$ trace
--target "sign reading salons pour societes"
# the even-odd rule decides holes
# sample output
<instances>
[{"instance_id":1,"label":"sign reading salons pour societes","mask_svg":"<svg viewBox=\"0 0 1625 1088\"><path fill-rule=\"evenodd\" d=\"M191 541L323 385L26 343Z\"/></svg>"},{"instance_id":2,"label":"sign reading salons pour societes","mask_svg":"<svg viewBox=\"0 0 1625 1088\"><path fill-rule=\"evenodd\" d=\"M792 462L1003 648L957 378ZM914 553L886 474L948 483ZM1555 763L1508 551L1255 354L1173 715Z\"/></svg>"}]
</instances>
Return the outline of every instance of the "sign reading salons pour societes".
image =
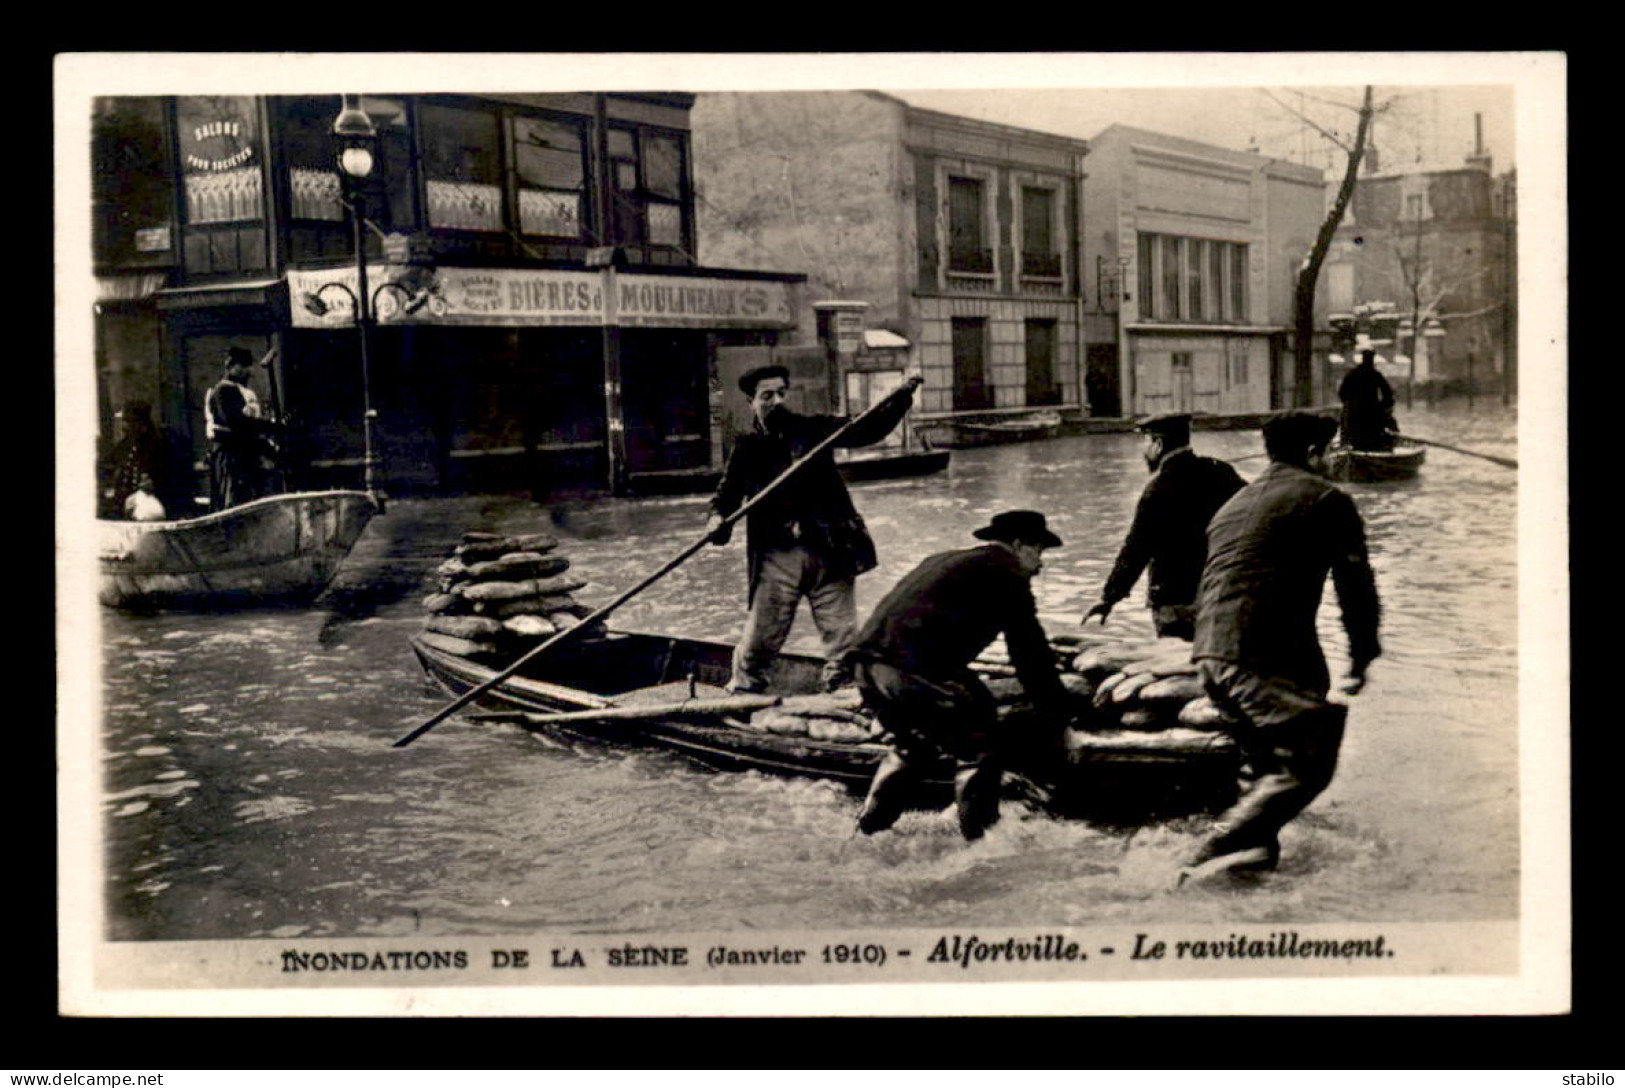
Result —
<instances>
[{"instance_id":1,"label":"sign reading salons pour societes","mask_svg":"<svg viewBox=\"0 0 1625 1088\"><path fill-rule=\"evenodd\" d=\"M370 264L366 273L378 323L490 326L600 326L790 328L795 324L791 284L779 281L714 277L645 276L618 272L445 268L436 271L436 288L426 304L411 314L403 313L404 293L386 285L408 275L409 268ZM357 284L354 269L288 271L293 325L304 328L338 328L353 323L352 300ZM303 300L318 294L327 311L318 316ZM347 290L323 289L339 283Z\"/></svg>"}]
</instances>

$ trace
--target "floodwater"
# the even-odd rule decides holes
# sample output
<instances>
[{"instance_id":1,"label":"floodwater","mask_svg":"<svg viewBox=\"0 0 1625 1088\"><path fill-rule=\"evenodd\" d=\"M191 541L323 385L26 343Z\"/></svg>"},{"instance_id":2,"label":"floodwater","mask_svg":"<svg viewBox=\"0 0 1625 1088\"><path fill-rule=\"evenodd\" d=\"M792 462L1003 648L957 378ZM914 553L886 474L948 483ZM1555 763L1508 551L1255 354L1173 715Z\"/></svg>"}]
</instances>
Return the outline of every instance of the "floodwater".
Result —
<instances>
[{"instance_id":1,"label":"floodwater","mask_svg":"<svg viewBox=\"0 0 1625 1088\"><path fill-rule=\"evenodd\" d=\"M1349 486L1365 517L1385 610L1384 654L1354 705L1337 779L1284 834L1282 869L1248 885L1167 892L1168 878L1203 826L1196 817L1130 831L1046 818L1015 802L984 841L963 843L946 814L910 813L888 834L852 837L857 799L833 785L700 769L672 755L554 747L514 728L451 719L403 750L390 745L446 701L424 679L408 647L433 570L466 529L557 532L592 605L606 602L695 540L705 520L704 497L535 504L516 496L397 501L368 530L332 590L311 609L140 616L103 611L103 724L106 935L113 940L671 932L738 929L873 929L963 925L1096 925L1211 921L1478 920L1516 917L1519 874L1515 472L1436 448L1416 482ZM973 542L968 534L1001 508L1042 509L1064 541L1034 585L1042 609L1070 625L1096 597L1146 476L1135 436L1090 436L955 453L949 471L929 478L858 485L853 493L875 536L883 565L859 580L860 613L924 555ZM704 550L616 613L614 626L732 641L742 624L743 545ZM1516 457L1514 411L1482 404L1405 412L1405 430L1465 448ZM1261 451L1258 432L1197 434L1199 452L1237 459ZM1329 586L1320 626L1335 671L1341 666L1342 635ZM1110 619L1124 633L1147 633L1140 586ZM789 649L817 652L810 620L802 613ZM1236 466L1250 478L1266 463L1255 457Z\"/></svg>"}]
</instances>

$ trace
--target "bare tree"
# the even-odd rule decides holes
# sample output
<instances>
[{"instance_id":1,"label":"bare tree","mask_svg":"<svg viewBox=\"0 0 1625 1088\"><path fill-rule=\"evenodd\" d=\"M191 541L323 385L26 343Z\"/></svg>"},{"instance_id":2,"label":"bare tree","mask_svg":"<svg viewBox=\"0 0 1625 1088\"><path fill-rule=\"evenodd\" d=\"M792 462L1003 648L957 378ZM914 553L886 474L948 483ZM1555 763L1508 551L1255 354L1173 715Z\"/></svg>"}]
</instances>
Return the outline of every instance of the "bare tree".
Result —
<instances>
[{"instance_id":1,"label":"bare tree","mask_svg":"<svg viewBox=\"0 0 1625 1088\"><path fill-rule=\"evenodd\" d=\"M1308 406L1314 397L1313 374L1314 303L1319 274L1340 224L1354 193L1361 161L1366 149L1373 120L1379 109L1373 105L1373 87L1364 87L1362 104L1357 109L1358 121L1352 141L1324 127L1305 114L1271 95L1272 100L1293 114L1347 154L1345 169L1333 206L1321 224L1314 243L1299 270L1294 292L1294 329L1293 403L1297 406ZM1340 103L1328 103L1352 109Z\"/></svg>"},{"instance_id":2,"label":"bare tree","mask_svg":"<svg viewBox=\"0 0 1625 1088\"><path fill-rule=\"evenodd\" d=\"M1447 248L1432 244L1438 240L1427 229L1421 193L1407 193L1406 205L1415 215L1402 214L1394 223L1394 235L1386 246L1367 246L1359 263L1365 271L1386 282L1400 300L1411 330L1409 340L1410 377L1406 389L1406 405L1410 406L1420 363L1429 359L1429 328L1442 336L1441 323L1453 323L1466 328L1503 309L1500 301L1471 305L1490 272L1483 265ZM1473 347L1488 338L1474 330ZM1402 347L1402 338L1396 338L1396 351Z\"/></svg>"}]
</instances>

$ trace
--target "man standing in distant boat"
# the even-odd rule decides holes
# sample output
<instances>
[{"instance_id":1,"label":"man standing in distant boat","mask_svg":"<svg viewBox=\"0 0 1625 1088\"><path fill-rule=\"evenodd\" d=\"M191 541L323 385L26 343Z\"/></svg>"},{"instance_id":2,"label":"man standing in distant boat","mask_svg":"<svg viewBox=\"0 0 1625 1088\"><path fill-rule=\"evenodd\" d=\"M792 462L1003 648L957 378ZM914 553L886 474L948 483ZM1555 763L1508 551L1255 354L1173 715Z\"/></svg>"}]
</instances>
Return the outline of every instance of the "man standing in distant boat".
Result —
<instances>
[{"instance_id":1,"label":"man standing in distant boat","mask_svg":"<svg viewBox=\"0 0 1625 1088\"><path fill-rule=\"evenodd\" d=\"M1001 633L1013 664L1040 723L1054 728L1056 740L1069 717L1069 696L1060 680L1053 651L1038 618L1030 581L1042 568L1042 551L1063 545L1038 511L1018 510L1001 513L972 534L987 544L930 556L894 586L867 621L850 656L859 691L882 725L892 749L876 772L859 817L859 830L868 835L890 828L904 811L923 773L944 759L953 761L958 826L966 839L978 839L999 817L999 793L1005 761L1017 749L1043 749L1045 737L999 737L995 699L969 665Z\"/></svg>"},{"instance_id":2,"label":"man standing in distant boat","mask_svg":"<svg viewBox=\"0 0 1625 1088\"><path fill-rule=\"evenodd\" d=\"M1333 580L1347 634L1350 668L1340 691L1351 696L1363 689L1369 663L1378 657L1380 606L1360 515L1351 497L1326 481L1326 451L1338 426L1332 419L1295 412L1266 422L1263 437L1271 465L1216 513L1208 529L1208 555L1201 580L1193 653L1209 696L1239 722L1232 731L1253 773L1242 782L1240 800L1221 816L1182 872L1181 880L1226 871L1274 869L1280 856L1278 831L1308 805L1332 780L1345 725L1347 705L1329 702L1330 676L1316 630L1316 617L1328 572Z\"/></svg>"},{"instance_id":3,"label":"man standing in distant boat","mask_svg":"<svg viewBox=\"0 0 1625 1088\"><path fill-rule=\"evenodd\" d=\"M1342 404L1342 436L1345 444L1356 450L1384 451L1393 449L1396 426L1393 415L1395 397L1391 386L1375 365L1375 352L1364 349L1360 355L1360 361L1343 379L1339 386L1339 397Z\"/></svg>"},{"instance_id":4,"label":"man standing in distant boat","mask_svg":"<svg viewBox=\"0 0 1625 1088\"><path fill-rule=\"evenodd\" d=\"M1153 476L1140 496L1130 528L1097 603L1084 614L1083 623L1098 615L1103 626L1115 605L1127 596L1143 571L1149 567L1148 602L1158 637L1194 638L1195 601L1206 553L1206 530L1211 517L1246 482L1227 462L1195 454L1190 445L1190 415L1167 414L1150 417L1137 426L1146 437L1144 456Z\"/></svg>"},{"instance_id":5,"label":"man standing in distant boat","mask_svg":"<svg viewBox=\"0 0 1625 1088\"><path fill-rule=\"evenodd\" d=\"M750 509L746 517L749 616L734 654L729 690L742 693L766 691L770 666L789 635L800 600L805 596L825 650L824 684L829 691L851 682L843 659L857 632L855 578L877 565L874 544L851 499L829 448ZM733 527L722 522L818 444L849 422L845 417L797 414L788 408L789 370L781 365L752 368L739 379L739 388L750 400L753 430L738 437L712 501L707 531L716 545L727 544ZM878 443L902 420L922 379L912 376L834 443L844 448Z\"/></svg>"},{"instance_id":6,"label":"man standing in distant boat","mask_svg":"<svg viewBox=\"0 0 1625 1088\"><path fill-rule=\"evenodd\" d=\"M271 447L271 424L263 419L258 399L248 383L254 360L248 349L234 346L227 349L223 362L225 375L207 394L204 402L206 431L210 446L211 496L214 509L219 510L249 502L267 493L264 460ZM259 362L268 366L277 352L273 347Z\"/></svg>"}]
</instances>

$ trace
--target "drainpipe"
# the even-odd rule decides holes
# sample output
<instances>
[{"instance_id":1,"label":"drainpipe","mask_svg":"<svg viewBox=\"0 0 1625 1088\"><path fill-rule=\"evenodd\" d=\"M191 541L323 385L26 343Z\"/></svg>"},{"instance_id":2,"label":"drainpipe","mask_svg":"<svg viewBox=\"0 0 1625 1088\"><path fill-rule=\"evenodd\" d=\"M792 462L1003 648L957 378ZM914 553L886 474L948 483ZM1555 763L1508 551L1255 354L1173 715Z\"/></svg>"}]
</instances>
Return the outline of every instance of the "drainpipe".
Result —
<instances>
[{"instance_id":1,"label":"drainpipe","mask_svg":"<svg viewBox=\"0 0 1625 1088\"><path fill-rule=\"evenodd\" d=\"M1073 153L1073 172L1072 185L1073 205L1072 240L1073 270L1072 283L1075 297L1074 316L1075 328L1073 358L1073 375L1082 417L1087 419L1092 413L1092 407L1089 401L1086 381L1085 302L1085 290L1083 278L1083 236L1084 222L1083 203L1085 174L1083 168L1083 160L1085 153Z\"/></svg>"}]
</instances>

